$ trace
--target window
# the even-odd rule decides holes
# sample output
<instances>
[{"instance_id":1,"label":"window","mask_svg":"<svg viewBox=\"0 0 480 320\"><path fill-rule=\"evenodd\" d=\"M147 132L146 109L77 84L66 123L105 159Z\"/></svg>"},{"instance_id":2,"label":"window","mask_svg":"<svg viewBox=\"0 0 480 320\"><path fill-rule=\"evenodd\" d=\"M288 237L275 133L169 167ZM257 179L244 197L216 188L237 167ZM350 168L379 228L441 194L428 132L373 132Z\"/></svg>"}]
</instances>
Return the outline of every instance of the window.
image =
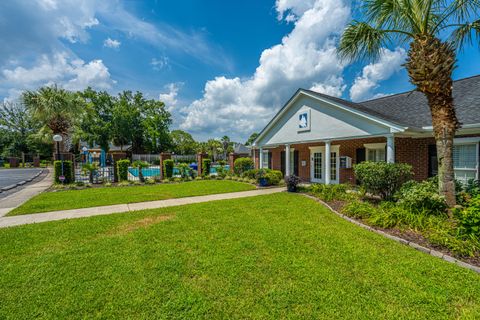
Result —
<instances>
[{"instance_id":1,"label":"window","mask_svg":"<svg viewBox=\"0 0 480 320\"><path fill-rule=\"evenodd\" d=\"M321 180L322 178L322 153L320 152L316 152L313 154L314 166L314 178L317 179Z\"/></svg>"},{"instance_id":2,"label":"window","mask_svg":"<svg viewBox=\"0 0 480 320\"><path fill-rule=\"evenodd\" d=\"M330 174L330 179L332 180L336 180L337 178L337 152L331 152L331 158L330 165L331 169Z\"/></svg>"},{"instance_id":3,"label":"window","mask_svg":"<svg viewBox=\"0 0 480 320\"><path fill-rule=\"evenodd\" d=\"M263 153L262 169L263 168L269 168L270 162L270 154L268 150L264 150Z\"/></svg>"},{"instance_id":4,"label":"window","mask_svg":"<svg viewBox=\"0 0 480 320\"><path fill-rule=\"evenodd\" d=\"M478 144L473 144L455 145L453 149L453 160L454 166L455 178L463 183L467 183L471 179L478 179L477 173L478 167L478 150L477 148Z\"/></svg>"},{"instance_id":5,"label":"window","mask_svg":"<svg viewBox=\"0 0 480 320\"><path fill-rule=\"evenodd\" d=\"M366 149L366 160L376 162L385 161L386 157L386 153L385 149L386 145L385 143L375 143L371 144L366 144L364 145Z\"/></svg>"}]
</instances>

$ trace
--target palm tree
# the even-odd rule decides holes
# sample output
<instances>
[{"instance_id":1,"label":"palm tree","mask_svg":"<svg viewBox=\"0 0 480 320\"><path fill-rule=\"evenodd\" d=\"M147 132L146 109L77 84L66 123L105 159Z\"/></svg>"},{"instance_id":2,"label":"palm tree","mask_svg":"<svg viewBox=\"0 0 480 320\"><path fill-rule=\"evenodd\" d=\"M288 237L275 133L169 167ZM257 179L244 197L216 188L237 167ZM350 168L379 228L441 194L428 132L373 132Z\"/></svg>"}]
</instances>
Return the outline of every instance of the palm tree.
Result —
<instances>
[{"instance_id":1,"label":"palm tree","mask_svg":"<svg viewBox=\"0 0 480 320\"><path fill-rule=\"evenodd\" d=\"M363 7L365 22L355 21L348 25L340 41L339 53L344 59L377 59L382 47L395 44L409 44L408 58L405 64L411 82L417 90L425 94L431 112L433 129L437 147L439 174L439 193L445 196L447 203L452 207L455 203L455 189L453 165L453 139L460 124L456 116L452 92L453 81L452 74L456 64L456 51L476 39L480 39L480 21L479 16L480 0L365 0Z\"/></svg>"},{"instance_id":2,"label":"palm tree","mask_svg":"<svg viewBox=\"0 0 480 320\"><path fill-rule=\"evenodd\" d=\"M224 159L222 160L227 160L228 149L230 145L230 138L226 135L221 138L221 143L222 143Z\"/></svg>"},{"instance_id":3,"label":"palm tree","mask_svg":"<svg viewBox=\"0 0 480 320\"><path fill-rule=\"evenodd\" d=\"M81 105L82 101L78 95L58 87L55 85L42 87L36 91L25 91L22 95L22 100L34 119L43 126L42 132L49 131L53 135L58 134L63 136L63 141L68 141L76 119L82 111ZM66 143L62 143L60 151L65 152Z\"/></svg>"}]
</instances>

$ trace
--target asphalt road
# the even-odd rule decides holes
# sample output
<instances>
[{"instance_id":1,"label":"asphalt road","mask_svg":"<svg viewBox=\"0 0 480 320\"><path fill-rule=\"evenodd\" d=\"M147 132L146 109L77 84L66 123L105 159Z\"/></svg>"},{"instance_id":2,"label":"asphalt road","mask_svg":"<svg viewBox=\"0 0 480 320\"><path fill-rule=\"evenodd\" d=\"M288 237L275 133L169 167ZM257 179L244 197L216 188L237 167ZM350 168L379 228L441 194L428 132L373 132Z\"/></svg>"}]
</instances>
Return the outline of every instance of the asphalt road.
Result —
<instances>
[{"instance_id":1,"label":"asphalt road","mask_svg":"<svg viewBox=\"0 0 480 320\"><path fill-rule=\"evenodd\" d=\"M12 185L25 180L29 178L34 176L37 173L41 171L41 169L35 168L26 168L22 169L0 169L0 188L1 188Z\"/></svg>"}]
</instances>

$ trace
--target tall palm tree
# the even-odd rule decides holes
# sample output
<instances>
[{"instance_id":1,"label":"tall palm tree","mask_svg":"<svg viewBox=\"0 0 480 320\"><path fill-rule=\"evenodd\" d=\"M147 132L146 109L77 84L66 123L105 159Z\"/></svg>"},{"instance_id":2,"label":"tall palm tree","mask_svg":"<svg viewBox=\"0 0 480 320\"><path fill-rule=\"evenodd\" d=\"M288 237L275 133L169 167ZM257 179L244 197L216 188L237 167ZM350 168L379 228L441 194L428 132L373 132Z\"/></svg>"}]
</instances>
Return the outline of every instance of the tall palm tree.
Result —
<instances>
[{"instance_id":1,"label":"tall palm tree","mask_svg":"<svg viewBox=\"0 0 480 320\"><path fill-rule=\"evenodd\" d=\"M69 143L64 143L70 139L70 137L75 121L82 111L81 105L82 101L78 95L58 87L55 85L42 87L36 91L25 91L22 95L22 100L25 105L36 121L43 126L42 132L49 132L54 135L59 133L63 138L60 151L65 152L65 147Z\"/></svg>"},{"instance_id":2,"label":"tall palm tree","mask_svg":"<svg viewBox=\"0 0 480 320\"><path fill-rule=\"evenodd\" d=\"M460 127L455 111L452 90L453 83L452 74L456 64L456 51L467 43L480 39L480 0L365 0L363 7L365 22L355 21L348 25L340 41L339 54L345 59L376 59L383 47L394 44L409 44L408 59L405 64L411 83L426 96L431 113L433 130L437 148L439 173L439 191L452 207L455 203L455 190L453 164L453 141L456 130Z\"/></svg>"},{"instance_id":3,"label":"tall palm tree","mask_svg":"<svg viewBox=\"0 0 480 320\"><path fill-rule=\"evenodd\" d=\"M230 141L231 142L229 137L225 135L225 136L222 137L221 140L223 151L224 160L227 160L228 149L230 145Z\"/></svg>"}]
</instances>

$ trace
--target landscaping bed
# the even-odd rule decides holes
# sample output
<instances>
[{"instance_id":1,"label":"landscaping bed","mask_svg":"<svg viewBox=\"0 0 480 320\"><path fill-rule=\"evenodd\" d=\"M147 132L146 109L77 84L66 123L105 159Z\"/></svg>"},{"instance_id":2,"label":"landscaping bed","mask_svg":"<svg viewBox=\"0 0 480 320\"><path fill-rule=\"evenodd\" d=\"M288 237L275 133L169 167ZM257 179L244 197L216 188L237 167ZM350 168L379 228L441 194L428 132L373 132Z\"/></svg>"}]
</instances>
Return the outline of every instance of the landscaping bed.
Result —
<instances>
[{"instance_id":1,"label":"landscaping bed","mask_svg":"<svg viewBox=\"0 0 480 320\"><path fill-rule=\"evenodd\" d=\"M480 277L471 271L428 255L361 228L333 214L326 208L313 200L294 194L280 193L271 195L88 218L28 225L0 230L0 318L68 318L143 319L158 318L181 319L400 319L472 319L480 317Z\"/></svg>"}]
</instances>

